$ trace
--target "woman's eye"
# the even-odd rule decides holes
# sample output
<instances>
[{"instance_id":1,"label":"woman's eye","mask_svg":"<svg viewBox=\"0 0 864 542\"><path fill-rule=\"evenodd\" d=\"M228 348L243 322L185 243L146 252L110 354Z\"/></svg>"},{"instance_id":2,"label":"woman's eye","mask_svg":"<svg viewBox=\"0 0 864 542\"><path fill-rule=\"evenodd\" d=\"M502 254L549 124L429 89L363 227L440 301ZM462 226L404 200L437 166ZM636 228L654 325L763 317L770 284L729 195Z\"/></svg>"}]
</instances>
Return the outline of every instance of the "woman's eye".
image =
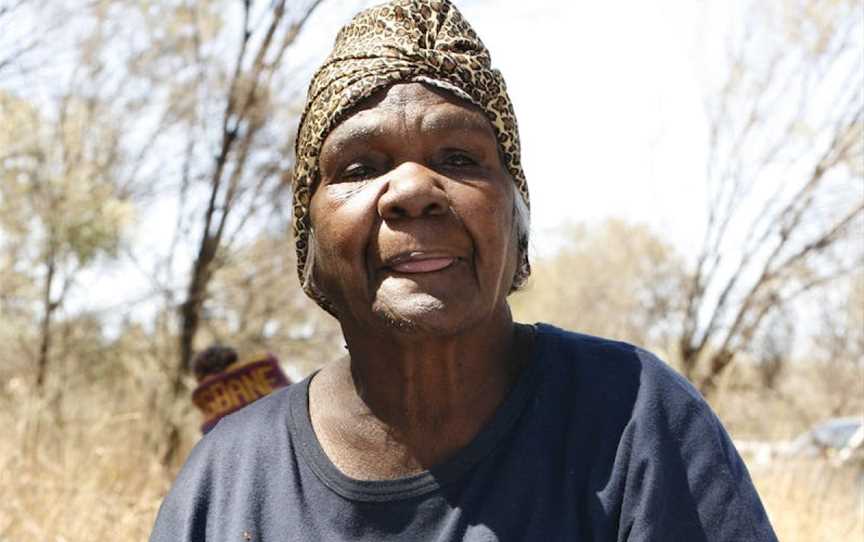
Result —
<instances>
[{"instance_id":1,"label":"woman's eye","mask_svg":"<svg viewBox=\"0 0 864 542\"><path fill-rule=\"evenodd\" d=\"M460 167L464 167L473 166L477 165L477 161L468 155L460 152L456 152L447 155L444 161L445 164L449 166Z\"/></svg>"},{"instance_id":2,"label":"woman's eye","mask_svg":"<svg viewBox=\"0 0 864 542\"><path fill-rule=\"evenodd\" d=\"M341 178L348 180L358 180L370 177L374 173L374 169L367 165L359 163L348 165L343 171Z\"/></svg>"}]
</instances>

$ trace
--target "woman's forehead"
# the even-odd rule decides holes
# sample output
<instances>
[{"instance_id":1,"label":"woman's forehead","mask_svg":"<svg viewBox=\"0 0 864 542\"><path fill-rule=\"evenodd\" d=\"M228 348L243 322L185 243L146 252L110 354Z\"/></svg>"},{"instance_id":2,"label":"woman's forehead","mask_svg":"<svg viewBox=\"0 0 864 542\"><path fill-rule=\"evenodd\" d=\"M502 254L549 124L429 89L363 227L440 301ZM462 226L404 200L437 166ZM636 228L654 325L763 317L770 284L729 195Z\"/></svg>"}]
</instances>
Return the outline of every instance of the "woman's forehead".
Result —
<instances>
[{"instance_id":1,"label":"woman's forehead","mask_svg":"<svg viewBox=\"0 0 864 542\"><path fill-rule=\"evenodd\" d=\"M390 86L358 104L356 108L327 135L323 147L340 147L348 140L378 136L384 134L395 126L404 129L416 129L424 132L465 131L495 139L495 133L489 121L480 109L472 104L448 92L420 83L404 83Z\"/></svg>"}]
</instances>

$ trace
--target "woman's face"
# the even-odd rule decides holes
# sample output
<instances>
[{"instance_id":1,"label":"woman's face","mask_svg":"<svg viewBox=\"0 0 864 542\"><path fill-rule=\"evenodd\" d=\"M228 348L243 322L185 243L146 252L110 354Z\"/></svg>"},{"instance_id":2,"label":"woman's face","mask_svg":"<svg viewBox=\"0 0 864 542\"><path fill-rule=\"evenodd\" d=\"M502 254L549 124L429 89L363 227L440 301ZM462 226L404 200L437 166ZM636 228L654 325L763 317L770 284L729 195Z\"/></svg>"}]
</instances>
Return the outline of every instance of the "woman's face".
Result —
<instances>
[{"instance_id":1,"label":"woman's face","mask_svg":"<svg viewBox=\"0 0 864 542\"><path fill-rule=\"evenodd\" d=\"M323 144L319 161L321 178L310 201L310 216L315 242L315 283L337 309L342 325L376 326L389 325L405 331L443 334L459 332L507 310L506 300L516 268L517 254L513 212L515 192L512 179L500 159L494 131L482 111L448 94L416 83L395 85L366 101L330 133Z\"/></svg>"}]
</instances>

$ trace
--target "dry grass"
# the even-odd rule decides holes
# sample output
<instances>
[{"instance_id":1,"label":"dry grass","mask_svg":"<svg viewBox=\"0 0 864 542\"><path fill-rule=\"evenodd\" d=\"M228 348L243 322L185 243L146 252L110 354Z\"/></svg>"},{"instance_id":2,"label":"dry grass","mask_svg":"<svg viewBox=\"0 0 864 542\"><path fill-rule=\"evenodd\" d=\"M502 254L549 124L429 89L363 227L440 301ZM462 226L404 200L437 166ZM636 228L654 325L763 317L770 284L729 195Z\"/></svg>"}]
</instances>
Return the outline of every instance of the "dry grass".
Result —
<instances>
[{"instance_id":1,"label":"dry grass","mask_svg":"<svg viewBox=\"0 0 864 542\"><path fill-rule=\"evenodd\" d=\"M757 368L742 365L726 375L723 386L709 401L735 439L770 442L791 439L821 421L836 416L861 415L864 410L864 367L839 364L830 365L802 363L788 366L770 389L761 387ZM750 464L750 471L781 542L864 541L864 466L837 467L824 458L804 461L777 461L768 465Z\"/></svg>"},{"instance_id":2,"label":"dry grass","mask_svg":"<svg viewBox=\"0 0 864 542\"><path fill-rule=\"evenodd\" d=\"M171 482L175 469L161 467L155 438L159 429L142 397L127 395L111 398L107 389L78 389L76 395L54 400L35 400L27 393L0 394L0 423L6 430L0 445L0 541L27 540L53 542L104 540L146 540L159 505ZM194 427L184 427L184 454L195 436Z\"/></svg>"},{"instance_id":3,"label":"dry grass","mask_svg":"<svg viewBox=\"0 0 864 542\"><path fill-rule=\"evenodd\" d=\"M751 473L779 538L783 542L819 542L860 541L864 539L864 473L857 469L838 468L824 460L801 462L784 462L762 470L754 469Z\"/></svg>"},{"instance_id":4,"label":"dry grass","mask_svg":"<svg viewBox=\"0 0 864 542\"><path fill-rule=\"evenodd\" d=\"M792 438L810 428L815 424L831 417L861 415L864 411L864 367L845 364L830 365L813 363L800 363L786 368L772 388L761 387L757 367L740 365L726 375L719 391L709 398L710 403L731 434L739 440L780 440Z\"/></svg>"},{"instance_id":5,"label":"dry grass","mask_svg":"<svg viewBox=\"0 0 864 542\"><path fill-rule=\"evenodd\" d=\"M14 378L0 390L0 424L7 430L0 442L0 541L28 540L54 542L105 540L146 540L162 498L176 472L177 464L167 469L159 464L163 430L152 406L161 399L153 390L165 384L157 379L149 380L123 373L98 384L65 382L60 396L58 387L43 400L33 400L33 392ZM822 462L777 465L750 469L779 536L785 542L864 540L864 489L861 470L838 469ZM836 396L830 393L821 399L803 394L793 401L780 394L761 394L745 386L731 386L715 398L718 411L733 433L743 433L749 438L771 439L789 436L807 424L807 419L821 416L835 407ZM196 413L182 403L170 414L183 427L182 457L198 437ZM806 373L799 380L815 394L812 375ZM855 397L845 407L860 408Z\"/></svg>"}]
</instances>

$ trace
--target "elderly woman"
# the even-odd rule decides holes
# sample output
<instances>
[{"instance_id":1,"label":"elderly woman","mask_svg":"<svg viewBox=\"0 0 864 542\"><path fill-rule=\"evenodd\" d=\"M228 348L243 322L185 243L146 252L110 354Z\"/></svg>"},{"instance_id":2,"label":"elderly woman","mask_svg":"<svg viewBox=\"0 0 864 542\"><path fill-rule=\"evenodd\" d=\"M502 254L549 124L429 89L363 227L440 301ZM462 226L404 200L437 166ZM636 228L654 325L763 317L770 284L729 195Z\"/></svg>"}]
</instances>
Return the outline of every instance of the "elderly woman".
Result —
<instances>
[{"instance_id":1,"label":"elderly woman","mask_svg":"<svg viewBox=\"0 0 864 542\"><path fill-rule=\"evenodd\" d=\"M490 67L489 53L458 11L445 0L397 0L359 14L338 35L333 53L313 78L298 135L294 203L298 268L305 291L340 322L349 353L308 378L223 419L196 447L162 506L151 540L299 541L320 540L577 540L763 541L775 538L744 466L718 420L691 386L651 355L629 345L562 331L547 325L514 324L506 297L527 278L528 192L521 165L515 117L500 74Z\"/></svg>"}]
</instances>

